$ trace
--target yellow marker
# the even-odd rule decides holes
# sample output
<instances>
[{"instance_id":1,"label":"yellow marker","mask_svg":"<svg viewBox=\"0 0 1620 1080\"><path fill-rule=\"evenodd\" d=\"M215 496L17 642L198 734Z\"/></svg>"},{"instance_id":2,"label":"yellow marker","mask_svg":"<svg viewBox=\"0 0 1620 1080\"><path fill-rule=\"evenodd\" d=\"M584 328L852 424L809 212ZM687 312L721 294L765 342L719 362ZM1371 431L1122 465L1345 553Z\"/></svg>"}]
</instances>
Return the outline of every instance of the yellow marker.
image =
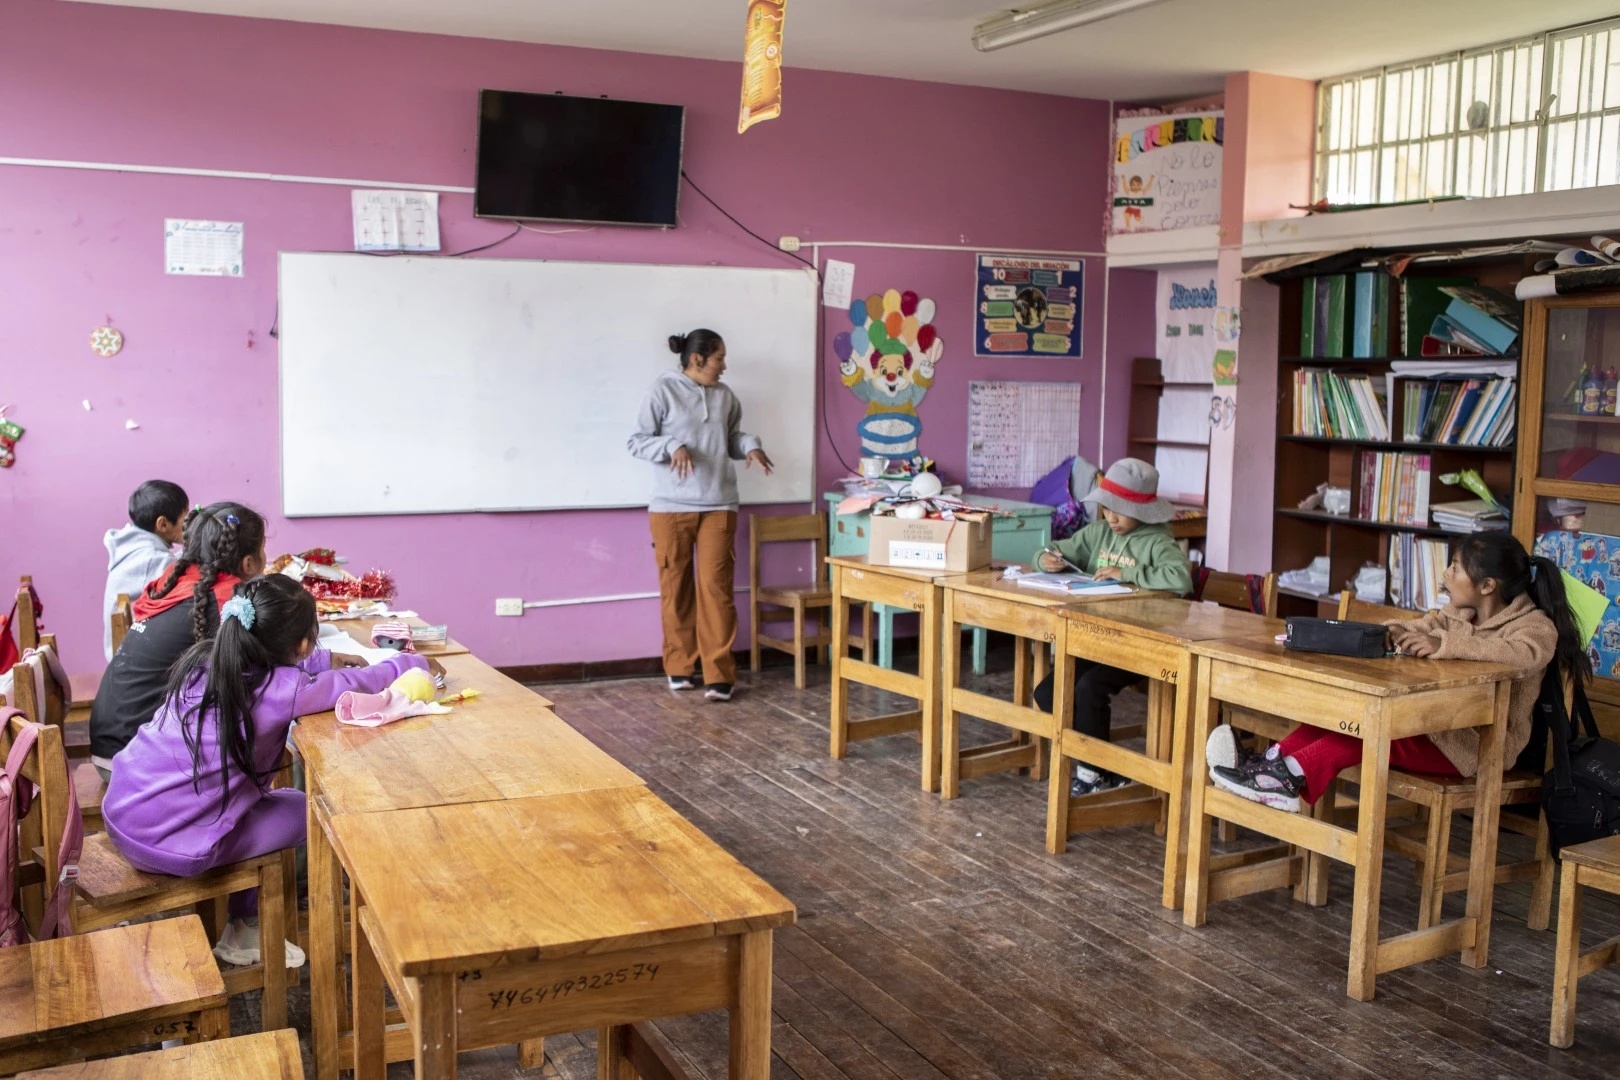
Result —
<instances>
[{"instance_id":1,"label":"yellow marker","mask_svg":"<svg viewBox=\"0 0 1620 1080\"><path fill-rule=\"evenodd\" d=\"M479 697L481 693L476 689L467 689L456 694L437 699L436 704L446 705L469 700Z\"/></svg>"}]
</instances>

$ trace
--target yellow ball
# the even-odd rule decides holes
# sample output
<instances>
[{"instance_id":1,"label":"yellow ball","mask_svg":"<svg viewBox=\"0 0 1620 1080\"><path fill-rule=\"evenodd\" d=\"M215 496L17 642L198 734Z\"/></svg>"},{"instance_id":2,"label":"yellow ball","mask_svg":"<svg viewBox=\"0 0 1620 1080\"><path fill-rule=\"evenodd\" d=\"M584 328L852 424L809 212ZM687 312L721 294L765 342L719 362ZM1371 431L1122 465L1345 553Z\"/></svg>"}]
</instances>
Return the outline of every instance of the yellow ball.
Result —
<instances>
[{"instance_id":1,"label":"yellow ball","mask_svg":"<svg viewBox=\"0 0 1620 1080\"><path fill-rule=\"evenodd\" d=\"M432 701L436 696L436 689L432 678L427 672L420 669L410 669L400 676L392 683L390 688L400 692L413 701L420 702Z\"/></svg>"}]
</instances>

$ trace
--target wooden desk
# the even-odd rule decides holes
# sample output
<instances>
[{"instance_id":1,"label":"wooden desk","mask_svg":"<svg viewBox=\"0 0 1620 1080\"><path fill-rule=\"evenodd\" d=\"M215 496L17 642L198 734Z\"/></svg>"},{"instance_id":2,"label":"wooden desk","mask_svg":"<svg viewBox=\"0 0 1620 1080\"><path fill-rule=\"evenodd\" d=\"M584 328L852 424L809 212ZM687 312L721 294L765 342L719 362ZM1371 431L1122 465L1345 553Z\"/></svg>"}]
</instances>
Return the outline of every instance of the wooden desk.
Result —
<instances>
[{"instance_id":1,"label":"wooden desk","mask_svg":"<svg viewBox=\"0 0 1620 1080\"><path fill-rule=\"evenodd\" d=\"M592 1027L599 1029L599 1076L617 1079L637 1075L625 1059L626 1026L641 1020L726 1008L730 1013L730 1076L735 1080L765 1080L770 1074L772 932L795 921L794 906L645 788L621 787L565 795L345 816L333 821L333 841L350 873L356 896L355 1013L357 1080L383 1076L383 976L413 1026L417 1078L454 1078L457 1052Z\"/></svg>"},{"instance_id":2,"label":"wooden desk","mask_svg":"<svg viewBox=\"0 0 1620 1080\"><path fill-rule=\"evenodd\" d=\"M1168 797L1162 905L1174 909L1181 905L1185 886L1192 693L1199 659L1189 648L1193 642L1251 634L1276 634L1283 624L1260 616L1213 605L1163 597L1125 600L1113 604L1073 606L1063 609L1065 631L1053 683L1064 695L1062 710L1054 696L1054 711L1072 715L1073 660L1085 659L1141 674L1150 680L1145 754L1074 731L1065 718L1054 746L1048 810L1047 851L1064 852L1069 833L1158 820L1162 793ZM1071 801L1065 759L1081 760L1138 781L1156 793L1149 795L1130 787L1100 792Z\"/></svg>"},{"instance_id":3,"label":"wooden desk","mask_svg":"<svg viewBox=\"0 0 1620 1080\"><path fill-rule=\"evenodd\" d=\"M557 717L544 699L469 654L443 657L448 693L474 686L482 695L444 715L412 718L374 729L340 725L332 712L300 719L292 738L304 761L308 796L309 952L311 972L312 1046L319 1080L335 1080L340 1061L352 1062L352 1037L342 1030L347 1011L339 933L343 923L342 866L330 842L332 822L344 815L370 815L392 810L530 797L611 787L640 786L640 779Z\"/></svg>"},{"instance_id":4,"label":"wooden desk","mask_svg":"<svg viewBox=\"0 0 1620 1080\"><path fill-rule=\"evenodd\" d=\"M1511 680L1520 672L1510 666L1480 662L1397 658L1371 660L1289 652L1262 633L1189 645L1200 658L1191 735L1192 769L1189 849L1184 922L1191 927L1204 924L1208 902L1269 888L1295 886L1297 898L1305 898L1313 879L1325 877L1325 856L1354 866L1355 877L1347 993L1358 1001L1373 998L1377 974L1460 951L1464 965L1477 968L1486 964L1492 911L1504 737ZM1390 746L1392 739L1479 726L1478 798L1474 814L1466 916L1380 941L1379 916ZM1328 798L1318 804L1316 816L1286 813L1213 788L1200 749L1224 703L1355 736L1363 741L1357 828L1353 831L1332 824ZM1292 855L1212 873L1209 858L1211 814L1308 850L1310 857Z\"/></svg>"},{"instance_id":5,"label":"wooden desk","mask_svg":"<svg viewBox=\"0 0 1620 1080\"><path fill-rule=\"evenodd\" d=\"M833 590L832 667L830 717L830 756L843 758L851 741L915 731L921 733L921 786L926 792L938 789L940 766L939 719L940 690L940 583L946 572L871 565L864 556L827 557ZM916 676L848 657L849 601L888 605L919 613L919 668ZM856 721L848 719L848 686L851 681L917 699L918 709Z\"/></svg>"},{"instance_id":6,"label":"wooden desk","mask_svg":"<svg viewBox=\"0 0 1620 1080\"><path fill-rule=\"evenodd\" d=\"M1047 713L1032 705L1032 687L1047 675L1047 645L1060 645L1064 635L1063 609L1073 605L1093 605L1156 594L1141 592L1085 597L1025 587L1004 578L1000 567L942 578L943 601L942 738L943 763L940 790L943 799L956 798L961 779L1016 768L1030 768L1036 780L1045 776L1046 745L1069 720L1062 707L1072 693L1067 685L1054 696L1054 713ZM1015 640L1014 694L1012 703L961 688L960 631L965 624L1011 634ZM958 713L973 715L1016 731L1011 740L960 750Z\"/></svg>"},{"instance_id":7,"label":"wooden desk","mask_svg":"<svg viewBox=\"0 0 1620 1080\"><path fill-rule=\"evenodd\" d=\"M412 626L434 625L418 617L412 617L402 620L370 617L366 618L327 620L322 621L350 635L363 645L370 647L372 629L378 623L388 621L403 621ZM424 656L439 658L446 656L469 654L469 650L455 639L447 637L444 645L432 646L418 646L417 651Z\"/></svg>"}]
</instances>

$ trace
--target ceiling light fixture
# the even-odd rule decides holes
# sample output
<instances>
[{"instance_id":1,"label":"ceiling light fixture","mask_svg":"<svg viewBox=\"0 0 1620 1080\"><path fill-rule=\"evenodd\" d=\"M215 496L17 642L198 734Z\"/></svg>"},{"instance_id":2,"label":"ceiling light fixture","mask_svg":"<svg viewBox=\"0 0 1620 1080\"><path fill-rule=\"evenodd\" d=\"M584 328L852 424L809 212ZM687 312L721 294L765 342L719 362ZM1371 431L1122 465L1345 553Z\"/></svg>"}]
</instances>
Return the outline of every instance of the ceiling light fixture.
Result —
<instances>
[{"instance_id":1,"label":"ceiling light fixture","mask_svg":"<svg viewBox=\"0 0 1620 1080\"><path fill-rule=\"evenodd\" d=\"M976 26L973 35L973 44L980 51L988 52L1165 2L1165 0L1058 0L1026 9L1007 11Z\"/></svg>"}]
</instances>

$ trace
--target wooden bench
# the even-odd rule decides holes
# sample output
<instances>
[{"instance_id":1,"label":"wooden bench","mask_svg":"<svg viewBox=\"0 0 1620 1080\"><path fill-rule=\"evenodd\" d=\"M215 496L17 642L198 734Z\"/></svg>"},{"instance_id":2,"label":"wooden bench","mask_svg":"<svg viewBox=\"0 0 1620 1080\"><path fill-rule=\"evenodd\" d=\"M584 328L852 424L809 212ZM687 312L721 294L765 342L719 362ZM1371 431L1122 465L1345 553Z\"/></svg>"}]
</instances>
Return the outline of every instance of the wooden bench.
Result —
<instances>
[{"instance_id":1,"label":"wooden bench","mask_svg":"<svg viewBox=\"0 0 1620 1080\"><path fill-rule=\"evenodd\" d=\"M292 1029L285 1029L187 1045L164 1050L97 1060L20 1074L17 1080L301 1080L304 1076L297 1035Z\"/></svg>"},{"instance_id":2,"label":"wooden bench","mask_svg":"<svg viewBox=\"0 0 1620 1080\"><path fill-rule=\"evenodd\" d=\"M293 850L275 852L188 877L147 874L131 866L104 832L85 836L74 894L67 911L72 926L81 933L159 914L194 908L207 923L212 941L224 930L224 901L233 893L258 887L261 938L275 962L232 969L221 976L230 995L263 989L262 1015L264 1030L285 1026L288 974L276 945L286 939L289 883L293 872ZM67 809L63 750L54 730L48 727L24 766L24 774L40 786L41 795L20 827L24 853L31 851L43 882L58 882L62 871L58 862ZM24 912L37 911L43 901L39 887L24 890ZM0 750L8 751L22 720L15 717L0 736ZM205 950L210 966L214 957Z\"/></svg>"},{"instance_id":3,"label":"wooden bench","mask_svg":"<svg viewBox=\"0 0 1620 1080\"><path fill-rule=\"evenodd\" d=\"M1578 980L1608 965L1620 963L1620 936L1583 953L1580 946L1582 887L1591 887L1620 896L1620 835L1605 838L1563 848L1559 855L1563 866L1560 892L1552 1014L1549 1041L1554 1047L1567 1048L1573 1044Z\"/></svg>"},{"instance_id":4,"label":"wooden bench","mask_svg":"<svg viewBox=\"0 0 1620 1080\"><path fill-rule=\"evenodd\" d=\"M188 1042L224 1038L230 1031L225 989L199 918L191 915L0 949L0 1075L181 1038Z\"/></svg>"}]
</instances>

